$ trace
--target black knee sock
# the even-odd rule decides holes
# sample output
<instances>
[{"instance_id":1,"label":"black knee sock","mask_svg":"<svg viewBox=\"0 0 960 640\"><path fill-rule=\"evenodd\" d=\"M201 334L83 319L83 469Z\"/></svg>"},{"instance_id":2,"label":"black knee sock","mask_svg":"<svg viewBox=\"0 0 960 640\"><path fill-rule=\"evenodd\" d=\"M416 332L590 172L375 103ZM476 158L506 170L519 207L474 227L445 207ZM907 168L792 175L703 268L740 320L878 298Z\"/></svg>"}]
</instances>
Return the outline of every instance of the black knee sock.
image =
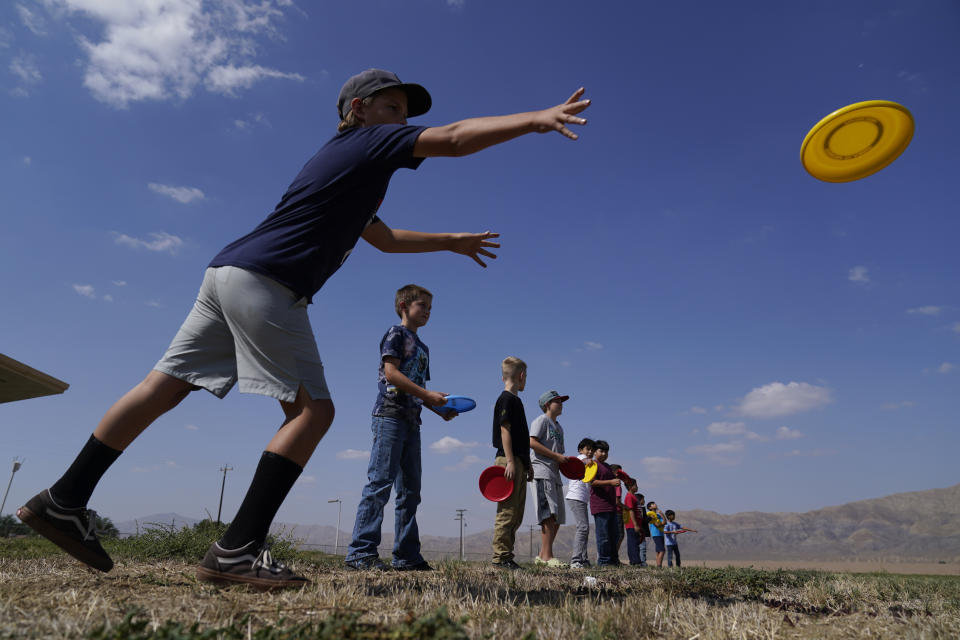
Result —
<instances>
[{"instance_id":1,"label":"black knee sock","mask_svg":"<svg viewBox=\"0 0 960 640\"><path fill-rule=\"evenodd\" d=\"M260 545L265 541L271 523L283 501L302 471L302 467L291 460L275 453L264 451L250 486L236 516L219 542L220 546L225 549L237 549L254 540Z\"/></svg>"},{"instance_id":2,"label":"black knee sock","mask_svg":"<svg viewBox=\"0 0 960 640\"><path fill-rule=\"evenodd\" d=\"M50 488L51 497L61 506L73 508L86 506L97 484L105 472L122 453L104 444L91 435L89 439L65 474Z\"/></svg>"}]
</instances>

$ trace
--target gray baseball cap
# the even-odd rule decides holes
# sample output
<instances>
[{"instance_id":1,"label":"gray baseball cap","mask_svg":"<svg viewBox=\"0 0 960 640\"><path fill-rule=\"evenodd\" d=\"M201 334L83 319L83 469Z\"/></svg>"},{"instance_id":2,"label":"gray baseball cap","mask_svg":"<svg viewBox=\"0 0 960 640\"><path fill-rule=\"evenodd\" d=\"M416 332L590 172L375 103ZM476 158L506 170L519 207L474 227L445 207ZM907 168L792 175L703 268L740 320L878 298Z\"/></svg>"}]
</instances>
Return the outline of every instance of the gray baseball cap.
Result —
<instances>
[{"instance_id":1,"label":"gray baseball cap","mask_svg":"<svg viewBox=\"0 0 960 640\"><path fill-rule=\"evenodd\" d=\"M539 397L539 406L541 410L545 410L546 406L554 399L564 402L570 399L568 395L561 396L556 390L552 390L544 393Z\"/></svg>"},{"instance_id":2,"label":"gray baseball cap","mask_svg":"<svg viewBox=\"0 0 960 640\"><path fill-rule=\"evenodd\" d=\"M408 102L408 117L414 117L424 114L430 109L432 102L431 96L424 87L418 84L406 83L401 82L397 75L389 71L378 69L368 69L348 79L341 89L337 104L338 114L341 120L345 119L346 115L351 109L350 105L353 98L364 99L383 89L395 87L402 90L406 93Z\"/></svg>"}]
</instances>

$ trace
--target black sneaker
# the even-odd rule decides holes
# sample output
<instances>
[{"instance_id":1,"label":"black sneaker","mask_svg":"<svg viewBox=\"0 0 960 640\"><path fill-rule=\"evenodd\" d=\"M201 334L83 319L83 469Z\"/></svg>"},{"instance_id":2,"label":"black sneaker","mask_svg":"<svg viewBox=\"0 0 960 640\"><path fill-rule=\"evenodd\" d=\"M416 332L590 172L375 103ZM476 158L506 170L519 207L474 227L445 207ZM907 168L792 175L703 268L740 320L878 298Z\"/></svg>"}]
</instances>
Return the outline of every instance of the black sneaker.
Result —
<instances>
[{"instance_id":1,"label":"black sneaker","mask_svg":"<svg viewBox=\"0 0 960 640\"><path fill-rule=\"evenodd\" d=\"M403 572L406 571L434 571L434 568L425 560L421 562L413 565L409 565L393 566L394 570Z\"/></svg>"},{"instance_id":2,"label":"black sneaker","mask_svg":"<svg viewBox=\"0 0 960 640\"><path fill-rule=\"evenodd\" d=\"M245 584L261 589L269 589L293 587L300 588L310 583L308 579L295 574L283 564L276 561L271 557L269 544L258 545L255 540L237 550L225 550L215 542L209 549L196 572L198 580L220 584Z\"/></svg>"},{"instance_id":3,"label":"black sneaker","mask_svg":"<svg viewBox=\"0 0 960 640\"><path fill-rule=\"evenodd\" d=\"M522 569L523 568L512 559L509 560L498 562L494 562L491 564L495 567L505 570L513 571Z\"/></svg>"},{"instance_id":4,"label":"black sneaker","mask_svg":"<svg viewBox=\"0 0 960 640\"><path fill-rule=\"evenodd\" d=\"M55 503L48 490L43 490L16 511L17 517L35 531L54 543L73 557L91 567L104 572L110 571L114 563L101 545L96 534L96 512L85 508L64 508Z\"/></svg>"},{"instance_id":5,"label":"black sneaker","mask_svg":"<svg viewBox=\"0 0 960 640\"><path fill-rule=\"evenodd\" d=\"M362 559L345 561L345 566L348 570L357 571L374 571L381 572L390 571L391 567L383 562L379 557L371 559Z\"/></svg>"}]
</instances>

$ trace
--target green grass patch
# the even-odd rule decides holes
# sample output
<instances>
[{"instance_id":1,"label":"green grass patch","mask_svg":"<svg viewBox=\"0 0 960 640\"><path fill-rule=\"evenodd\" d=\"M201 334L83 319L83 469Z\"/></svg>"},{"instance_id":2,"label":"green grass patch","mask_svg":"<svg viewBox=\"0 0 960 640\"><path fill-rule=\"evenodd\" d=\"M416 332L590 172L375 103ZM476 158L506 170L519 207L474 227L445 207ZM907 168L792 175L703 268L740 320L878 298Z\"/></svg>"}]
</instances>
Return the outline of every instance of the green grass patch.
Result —
<instances>
[{"instance_id":1,"label":"green grass patch","mask_svg":"<svg viewBox=\"0 0 960 640\"><path fill-rule=\"evenodd\" d=\"M467 619L456 621L451 619L445 606L441 606L436 610L418 618L411 615L395 626L360 622L361 613L336 611L322 621L286 624L282 619L277 625L262 627L251 633L249 629L247 616L228 626L202 629L198 623L187 626L179 622L169 621L155 627L150 624L149 617L145 612L136 610L128 612L120 623L113 626L103 625L90 632L86 637L92 640L240 640L248 638L256 640L468 640L469 636L463 626Z\"/></svg>"}]
</instances>

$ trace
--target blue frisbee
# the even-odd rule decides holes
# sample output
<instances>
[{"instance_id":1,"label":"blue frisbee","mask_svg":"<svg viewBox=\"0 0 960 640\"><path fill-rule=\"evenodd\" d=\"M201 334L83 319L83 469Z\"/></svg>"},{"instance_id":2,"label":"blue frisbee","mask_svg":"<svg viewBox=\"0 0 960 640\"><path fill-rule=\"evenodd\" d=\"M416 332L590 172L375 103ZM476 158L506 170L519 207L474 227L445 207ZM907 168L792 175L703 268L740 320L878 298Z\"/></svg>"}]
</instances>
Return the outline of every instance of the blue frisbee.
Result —
<instances>
[{"instance_id":1,"label":"blue frisbee","mask_svg":"<svg viewBox=\"0 0 960 640\"><path fill-rule=\"evenodd\" d=\"M446 404L435 408L441 412L453 410L459 413L463 413L471 410L476 407L476 402L472 399L465 396L451 395L446 397Z\"/></svg>"}]
</instances>

